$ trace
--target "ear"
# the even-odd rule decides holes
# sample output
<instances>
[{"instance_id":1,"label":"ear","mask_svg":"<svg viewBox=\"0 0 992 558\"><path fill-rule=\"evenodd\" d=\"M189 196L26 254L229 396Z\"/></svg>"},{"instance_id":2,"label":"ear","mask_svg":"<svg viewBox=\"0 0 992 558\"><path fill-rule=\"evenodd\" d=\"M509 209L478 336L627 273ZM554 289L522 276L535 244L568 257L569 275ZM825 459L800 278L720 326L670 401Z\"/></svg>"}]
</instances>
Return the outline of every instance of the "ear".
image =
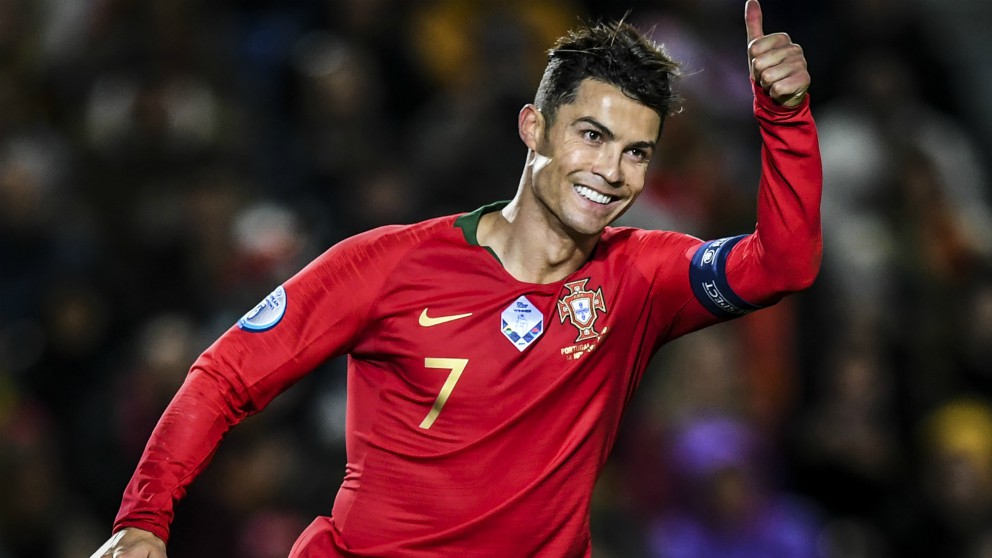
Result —
<instances>
[{"instance_id":1,"label":"ear","mask_svg":"<svg viewBox=\"0 0 992 558\"><path fill-rule=\"evenodd\" d=\"M540 143L544 136L545 119L543 114L535 104L527 103L520 111L518 117L518 132L521 139L528 148L533 151L537 151Z\"/></svg>"}]
</instances>

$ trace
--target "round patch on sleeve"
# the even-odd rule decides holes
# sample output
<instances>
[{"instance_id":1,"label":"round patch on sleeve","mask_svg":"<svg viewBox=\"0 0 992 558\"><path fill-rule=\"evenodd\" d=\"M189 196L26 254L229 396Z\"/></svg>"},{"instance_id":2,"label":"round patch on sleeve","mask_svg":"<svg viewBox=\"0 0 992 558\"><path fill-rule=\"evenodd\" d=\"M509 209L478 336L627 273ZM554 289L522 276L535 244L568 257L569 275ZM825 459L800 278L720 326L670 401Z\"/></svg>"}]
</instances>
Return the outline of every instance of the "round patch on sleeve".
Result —
<instances>
[{"instance_id":1,"label":"round patch on sleeve","mask_svg":"<svg viewBox=\"0 0 992 558\"><path fill-rule=\"evenodd\" d=\"M254 332L263 332L273 328L280 322L285 313L287 303L285 290L282 286L278 286L275 290L241 318L238 322L238 326L244 330Z\"/></svg>"}]
</instances>

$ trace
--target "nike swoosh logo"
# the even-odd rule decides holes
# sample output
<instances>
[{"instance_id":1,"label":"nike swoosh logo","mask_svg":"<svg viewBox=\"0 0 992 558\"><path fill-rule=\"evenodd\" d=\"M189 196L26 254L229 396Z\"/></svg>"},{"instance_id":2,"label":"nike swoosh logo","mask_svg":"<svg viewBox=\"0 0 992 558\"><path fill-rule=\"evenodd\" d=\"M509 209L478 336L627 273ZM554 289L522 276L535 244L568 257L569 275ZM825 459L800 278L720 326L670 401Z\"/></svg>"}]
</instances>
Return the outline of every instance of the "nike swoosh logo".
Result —
<instances>
[{"instance_id":1,"label":"nike swoosh logo","mask_svg":"<svg viewBox=\"0 0 992 558\"><path fill-rule=\"evenodd\" d=\"M469 317L473 313L467 313L444 316L436 317L432 317L428 316L428 310L426 307L420 315L418 322L420 326L429 327Z\"/></svg>"}]
</instances>

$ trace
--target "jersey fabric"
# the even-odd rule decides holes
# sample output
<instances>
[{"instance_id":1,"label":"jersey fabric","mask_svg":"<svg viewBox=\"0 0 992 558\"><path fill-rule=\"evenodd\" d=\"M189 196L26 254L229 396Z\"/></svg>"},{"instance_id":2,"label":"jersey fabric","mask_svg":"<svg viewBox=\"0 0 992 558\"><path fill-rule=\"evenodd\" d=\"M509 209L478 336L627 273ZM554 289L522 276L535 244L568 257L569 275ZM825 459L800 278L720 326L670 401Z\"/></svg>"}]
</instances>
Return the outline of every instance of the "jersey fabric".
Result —
<instances>
[{"instance_id":1,"label":"jersey fabric","mask_svg":"<svg viewBox=\"0 0 992 558\"><path fill-rule=\"evenodd\" d=\"M276 396L328 358L348 354L347 466L330 516L317 518L292 548L292 557L590 556L590 502L594 484L610 452L622 416L652 355L660 345L681 335L769 304L812 283L820 261L820 163L815 130L806 102L795 110L779 108L757 89L755 108L763 139L757 227L753 234L705 243L682 233L607 227L587 262L564 280L548 284L524 283L509 275L492 252L476 241L479 217L500 205L411 225L380 228L338 243L283 285L212 345L198 360L153 433L126 493L114 528L139 527L167 539L174 506L232 425L263 408Z\"/></svg>"}]
</instances>

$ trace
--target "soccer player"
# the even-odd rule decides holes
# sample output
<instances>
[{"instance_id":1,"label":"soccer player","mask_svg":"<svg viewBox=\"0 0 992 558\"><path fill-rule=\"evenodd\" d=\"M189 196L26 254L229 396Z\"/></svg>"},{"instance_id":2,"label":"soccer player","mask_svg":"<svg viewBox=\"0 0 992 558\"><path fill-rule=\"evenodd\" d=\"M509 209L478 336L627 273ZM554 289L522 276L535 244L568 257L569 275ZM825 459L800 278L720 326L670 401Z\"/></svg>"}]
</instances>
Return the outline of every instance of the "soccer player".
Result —
<instances>
[{"instance_id":1,"label":"soccer player","mask_svg":"<svg viewBox=\"0 0 992 558\"><path fill-rule=\"evenodd\" d=\"M520 110L517 127L528 153L515 198L468 213L370 231L338 243L273 292L202 354L156 427L124 495L111 539L94 556L163 558L175 504L206 465L225 432L330 357L348 354L347 466L330 516L316 518L290 550L291 557L590 556L589 511L594 484L612 447L622 415L652 354L665 342L699 328L755 310L810 285L818 272L821 248L819 208L821 173L816 133L806 94L810 80L802 50L783 33L764 35L758 1L746 1L747 54L755 89L754 109L763 140L757 228L752 234L706 242L680 233L609 227L637 198L670 105L677 64L627 24L599 25L574 31L555 45L534 101Z\"/></svg>"}]
</instances>

